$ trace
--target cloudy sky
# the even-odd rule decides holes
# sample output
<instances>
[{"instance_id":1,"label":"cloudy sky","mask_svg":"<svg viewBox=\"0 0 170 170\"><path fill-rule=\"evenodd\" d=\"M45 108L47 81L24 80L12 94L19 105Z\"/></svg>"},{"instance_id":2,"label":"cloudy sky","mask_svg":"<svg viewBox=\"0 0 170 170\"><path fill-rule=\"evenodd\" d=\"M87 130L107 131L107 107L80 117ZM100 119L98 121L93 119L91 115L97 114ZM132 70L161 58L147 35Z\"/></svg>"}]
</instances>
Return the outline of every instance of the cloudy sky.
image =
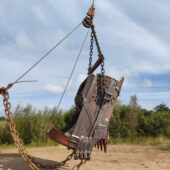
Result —
<instances>
[{"instance_id":1,"label":"cloudy sky","mask_svg":"<svg viewBox=\"0 0 170 170\"><path fill-rule=\"evenodd\" d=\"M106 59L105 63L106 73L115 78L119 79L124 75L125 81L120 97L122 103L128 104L130 96L136 94L138 98L138 102L143 108L152 109L156 104L164 103L170 106L170 75L170 9L170 0L149 0L145 1L137 0L96 0L95 4L96 10L95 23L97 32L101 47ZM65 35L71 31L76 25L82 21L92 1L90 0L64 0L60 1L54 0L17 0L13 1L9 0L0 0L0 86L5 86L9 83L14 81L43 55ZM38 80L38 83L16 84L10 91L10 97L13 108L18 104L31 104L38 108L43 108L44 106L53 107L57 105L62 92L70 73L84 37L87 31L82 25L74 34L61 45L22 80ZM89 37L75 71L66 95L61 105L61 109L68 109L74 102L74 96L79 85L83 81L86 76L88 64L89 42L91 37ZM3 108L2 104L0 104L0 110L1 112ZM94 58L97 57L95 48L95 54ZM2 102L2 98L0 98L0 103Z\"/></svg>"}]
</instances>

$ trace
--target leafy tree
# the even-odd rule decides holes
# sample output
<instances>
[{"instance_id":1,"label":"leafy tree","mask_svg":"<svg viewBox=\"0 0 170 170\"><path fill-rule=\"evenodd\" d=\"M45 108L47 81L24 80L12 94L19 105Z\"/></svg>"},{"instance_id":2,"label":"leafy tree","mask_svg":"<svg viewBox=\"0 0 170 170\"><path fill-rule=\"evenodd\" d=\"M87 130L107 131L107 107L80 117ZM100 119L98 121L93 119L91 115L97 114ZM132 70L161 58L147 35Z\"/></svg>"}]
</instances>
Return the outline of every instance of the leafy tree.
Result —
<instances>
[{"instance_id":1,"label":"leafy tree","mask_svg":"<svg viewBox=\"0 0 170 170\"><path fill-rule=\"evenodd\" d=\"M132 139L137 136L149 136L156 137L161 136L170 137L170 111L168 107L164 104L157 105L154 111L150 111L141 108L138 104L136 95L130 97L129 105L124 105L119 102L115 105L114 112L111 119L109 127L109 133L112 138L124 138L129 137ZM54 120L54 126L58 129L67 129L73 124L76 117L74 114L75 112L75 108L74 106L70 109L66 111L59 110L58 114L56 108L52 109L44 108L44 110L37 110L30 105L23 107L18 105L15 110L14 115L14 120L16 124L16 127L25 145L26 144L47 144L51 142L50 138L46 134L46 132L48 125L51 120ZM0 144L12 144L13 140L10 133L9 127L5 124L2 126L0 126ZM2 124L4 122L0 122Z\"/></svg>"},{"instance_id":2,"label":"leafy tree","mask_svg":"<svg viewBox=\"0 0 170 170\"><path fill-rule=\"evenodd\" d=\"M157 112L170 111L170 110L167 105L163 104L160 104L158 105L153 109Z\"/></svg>"},{"instance_id":3,"label":"leafy tree","mask_svg":"<svg viewBox=\"0 0 170 170\"><path fill-rule=\"evenodd\" d=\"M0 121L2 121L6 120L6 118L2 116L0 117Z\"/></svg>"},{"instance_id":4,"label":"leafy tree","mask_svg":"<svg viewBox=\"0 0 170 170\"><path fill-rule=\"evenodd\" d=\"M136 95L134 95L130 97L129 107L130 106L133 108L139 107L138 102L137 104L137 100L138 100Z\"/></svg>"}]
</instances>

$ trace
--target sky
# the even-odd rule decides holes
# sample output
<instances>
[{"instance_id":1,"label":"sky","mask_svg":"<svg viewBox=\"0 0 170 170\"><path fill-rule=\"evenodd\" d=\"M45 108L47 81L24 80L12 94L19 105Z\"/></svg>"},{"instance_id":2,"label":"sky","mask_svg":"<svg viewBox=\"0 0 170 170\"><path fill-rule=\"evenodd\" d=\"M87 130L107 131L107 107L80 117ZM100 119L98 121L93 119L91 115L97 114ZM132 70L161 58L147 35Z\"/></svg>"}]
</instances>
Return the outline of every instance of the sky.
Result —
<instances>
[{"instance_id":1,"label":"sky","mask_svg":"<svg viewBox=\"0 0 170 170\"><path fill-rule=\"evenodd\" d=\"M95 27L102 50L105 57L105 66L106 74L117 79L125 76L125 81L119 98L123 104L128 104L131 96L136 94L138 98L138 104L147 109L152 109L157 105L162 103L166 104L170 107L170 47L170 0L149 0L145 1L137 0L95 0L96 14L94 20ZM64 0L60 1L54 0L29 0L25 1L21 0L0 0L0 86L5 86L9 83L13 82L24 72L28 69L52 47L81 22L93 0ZM69 38L54 51L26 76L21 80L38 80L38 83L28 83L16 84L9 92L13 109L19 104L24 106L30 104L39 109L43 108L46 106L50 108L57 106L62 93L74 64L82 42L87 31L85 27L81 26L77 31L72 34ZM76 68L65 96L59 108L65 110L70 108L74 103L74 97L81 82L86 78L88 65L90 39L89 35L83 51ZM3 113L2 96L0 99L0 112ZM97 52L95 48L93 62L97 57ZM96 73L100 71L99 68Z\"/></svg>"}]
</instances>

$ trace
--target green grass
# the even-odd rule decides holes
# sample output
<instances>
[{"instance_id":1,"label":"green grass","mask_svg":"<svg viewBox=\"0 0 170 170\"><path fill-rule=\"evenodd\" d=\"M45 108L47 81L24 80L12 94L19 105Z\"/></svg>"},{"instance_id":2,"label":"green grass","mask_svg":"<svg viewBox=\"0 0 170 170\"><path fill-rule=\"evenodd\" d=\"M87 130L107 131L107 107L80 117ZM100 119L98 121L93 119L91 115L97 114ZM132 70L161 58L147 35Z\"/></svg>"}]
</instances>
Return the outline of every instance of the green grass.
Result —
<instances>
[{"instance_id":1,"label":"green grass","mask_svg":"<svg viewBox=\"0 0 170 170\"><path fill-rule=\"evenodd\" d=\"M161 150L168 151L170 152L170 139L163 137L159 137L155 138L151 137L138 137L134 138L110 138L109 143L110 144L125 144L142 145L150 145L156 148ZM55 146L59 145L55 142L49 139L47 142L48 143L38 142L33 142L30 144L25 146L28 147L34 147L51 146ZM0 145L1 148L10 148L15 147L15 145L11 145L3 144L5 145Z\"/></svg>"},{"instance_id":2,"label":"green grass","mask_svg":"<svg viewBox=\"0 0 170 170\"><path fill-rule=\"evenodd\" d=\"M50 147L48 146L58 146L59 144L58 143L53 141L49 141L47 144L40 142L32 142L32 143L28 145L23 145L27 148L38 147L42 147L46 146ZM1 143L0 148L7 149L8 149L16 147L15 144L9 144L11 145L6 144L2 144Z\"/></svg>"},{"instance_id":3,"label":"green grass","mask_svg":"<svg viewBox=\"0 0 170 170\"><path fill-rule=\"evenodd\" d=\"M7 122L5 121L7 120L2 120L4 121L0 121L0 128L1 128L5 127Z\"/></svg>"},{"instance_id":4,"label":"green grass","mask_svg":"<svg viewBox=\"0 0 170 170\"><path fill-rule=\"evenodd\" d=\"M112 138L109 140L109 144L128 144L143 145L150 145L158 149L165 151L170 152L170 139L161 136L161 137L154 138L152 137L144 137L128 138Z\"/></svg>"},{"instance_id":5,"label":"green grass","mask_svg":"<svg viewBox=\"0 0 170 170\"><path fill-rule=\"evenodd\" d=\"M163 144L168 145L170 145L170 139L163 137L159 137L155 138L151 137L138 137L134 138L112 138L109 140L109 144L131 144L140 145L138 144L142 145L146 145L159 146Z\"/></svg>"},{"instance_id":6,"label":"green grass","mask_svg":"<svg viewBox=\"0 0 170 170\"><path fill-rule=\"evenodd\" d=\"M161 149L161 150L170 152L170 144L168 145L163 145L158 148Z\"/></svg>"},{"instance_id":7,"label":"green grass","mask_svg":"<svg viewBox=\"0 0 170 170\"><path fill-rule=\"evenodd\" d=\"M0 148L7 149L14 148L16 146L11 144L10 145L6 144L2 144L1 143Z\"/></svg>"},{"instance_id":8,"label":"green grass","mask_svg":"<svg viewBox=\"0 0 170 170\"><path fill-rule=\"evenodd\" d=\"M49 139L47 143L39 142L33 142L30 144L25 146L28 147L36 147L49 146L56 146L60 145L56 142Z\"/></svg>"}]
</instances>

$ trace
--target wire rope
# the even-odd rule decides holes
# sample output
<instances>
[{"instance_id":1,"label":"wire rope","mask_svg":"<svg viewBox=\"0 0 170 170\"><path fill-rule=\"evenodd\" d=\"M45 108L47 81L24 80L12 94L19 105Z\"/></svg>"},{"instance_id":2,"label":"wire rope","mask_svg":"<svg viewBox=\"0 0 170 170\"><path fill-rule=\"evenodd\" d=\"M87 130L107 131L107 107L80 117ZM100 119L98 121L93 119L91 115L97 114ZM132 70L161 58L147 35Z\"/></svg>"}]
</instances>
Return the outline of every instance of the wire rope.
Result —
<instances>
[{"instance_id":1,"label":"wire rope","mask_svg":"<svg viewBox=\"0 0 170 170\"><path fill-rule=\"evenodd\" d=\"M86 34L85 38L82 44L79 52L74 65L68 80L64 90L59 101L56 111L57 114L59 109L59 108L63 98L65 94L71 79L77 64L83 49L88 36L90 30L89 28ZM52 124L54 121L55 120L52 120Z\"/></svg>"},{"instance_id":2,"label":"wire rope","mask_svg":"<svg viewBox=\"0 0 170 170\"><path fill-rule=\"evenodd\" d=\"M15 81L11 84L14 85L14 84L19 82L19 80L20 80L27 74L35 67L45 58L55 49L66 39L76 30L78 29L78 28L82 23L82 22L76 26L73 30L62 39L54 46L43 56L34 64L25 72Z\"/></svg>"}]
</instances>

